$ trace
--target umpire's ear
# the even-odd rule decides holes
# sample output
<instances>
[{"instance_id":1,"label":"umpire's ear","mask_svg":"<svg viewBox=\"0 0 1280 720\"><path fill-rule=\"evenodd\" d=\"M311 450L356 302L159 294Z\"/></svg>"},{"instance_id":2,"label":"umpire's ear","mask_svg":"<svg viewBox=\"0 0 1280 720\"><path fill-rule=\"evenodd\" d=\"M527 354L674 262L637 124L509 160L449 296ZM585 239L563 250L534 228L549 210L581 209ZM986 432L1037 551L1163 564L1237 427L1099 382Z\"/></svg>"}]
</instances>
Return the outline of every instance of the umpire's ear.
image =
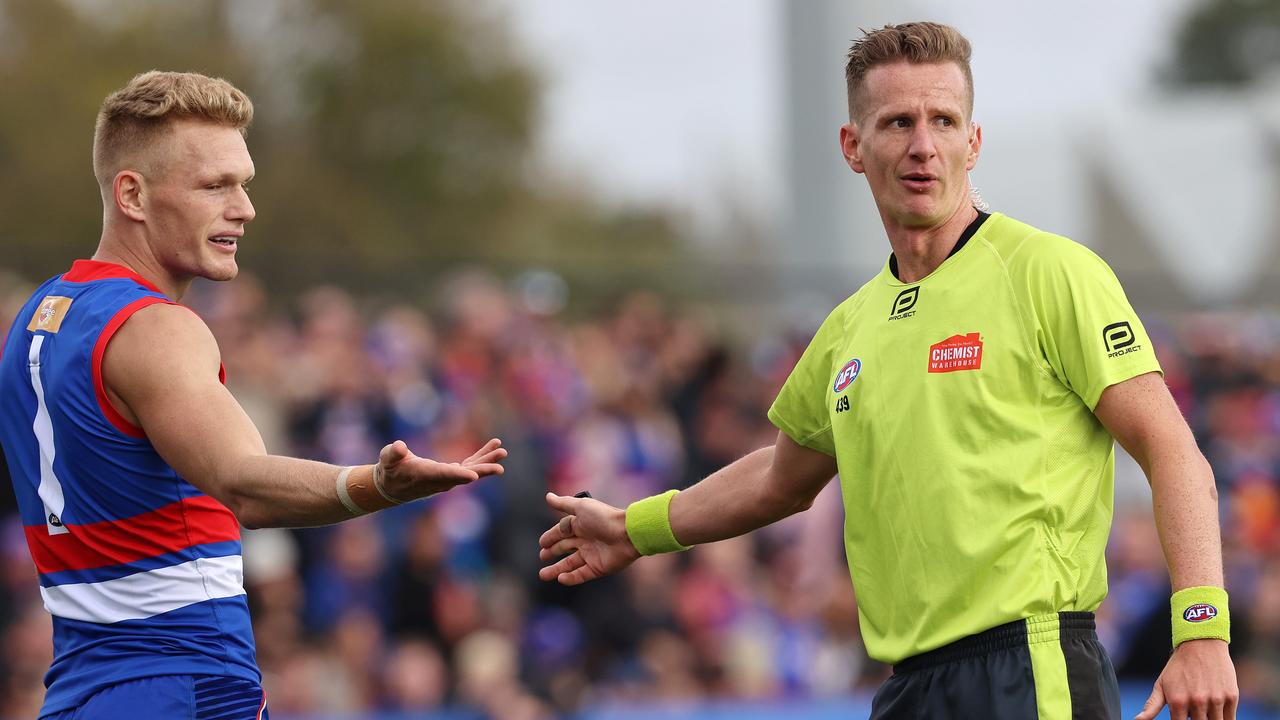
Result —
<instances>
[{"instance_id":1,"label":"umpire's ear","mask_svg":"<svg viewBox=\"0 0 1280 720\"><path fill-rule=\"evenodd\" d=\"M857 126L850 122L842 125L839 132L839 136L842 153L849 167L855 172L860 174L864 173L864 167L860 154L860 138Z\"/></svg>"},{"instance_id":2,"label":"umpire's ear","mask_svg":"<svg viewBox=\"0 0 1280 720\"><path fill-rule=\"evenodd\" d=\"M969 153L966 162L966 170L972 170L976 165L980 153L982 142L982 130L980 125L976 122L970 122L969 149Z\"/></svg>"}]
</instances>

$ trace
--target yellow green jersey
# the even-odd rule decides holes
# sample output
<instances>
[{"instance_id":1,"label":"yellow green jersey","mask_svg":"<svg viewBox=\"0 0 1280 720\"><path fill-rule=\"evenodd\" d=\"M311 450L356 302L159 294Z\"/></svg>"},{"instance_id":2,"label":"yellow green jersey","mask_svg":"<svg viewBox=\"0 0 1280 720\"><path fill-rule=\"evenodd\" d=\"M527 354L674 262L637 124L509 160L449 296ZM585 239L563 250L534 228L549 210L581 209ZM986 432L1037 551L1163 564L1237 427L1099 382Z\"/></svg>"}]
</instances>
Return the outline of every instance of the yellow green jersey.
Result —
<instances>
[{"instance_id":1,"label":"yellow green jersey","mask_svg":"<svg viewBox=\"0 0 1280 720\"><path fill-rule=\"evenodd\" d=\"M1092 411L1106 387L1159 368L1150 340L1109 266L1084 246L998 214L978 216L951 254L933 273L913 284L897 280L892 256L880 273L828 315L769 410L770 420L797 443L836 457L846 515L844 533L848 565L857 593L862 634L870 656L890 664L1007 622L1062 611L1093 611L1107 595L1104 551L1112 520L1114 441Z\"/></svg>"}]
</instances>

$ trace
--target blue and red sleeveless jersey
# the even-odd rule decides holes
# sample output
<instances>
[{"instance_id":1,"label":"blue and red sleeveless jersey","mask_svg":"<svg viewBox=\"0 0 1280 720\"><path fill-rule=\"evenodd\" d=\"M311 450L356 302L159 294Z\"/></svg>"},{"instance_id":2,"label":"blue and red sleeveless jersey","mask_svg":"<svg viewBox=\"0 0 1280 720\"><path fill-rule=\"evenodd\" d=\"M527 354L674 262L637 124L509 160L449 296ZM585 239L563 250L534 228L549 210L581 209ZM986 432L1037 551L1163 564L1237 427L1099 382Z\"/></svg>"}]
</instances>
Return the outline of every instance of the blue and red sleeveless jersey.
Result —
<instances>
[{"instance_id":1,"label":"blue and red sleeveless jersey","mask_svg":"<svg viewBox=\"0 0 1280 720\"><path fill-rule=\"evenodd\" d=\"M109 339L131 315L147 305L172 302L140 276L117 264L80 260L69 271L42 284L15 319L0 356L0 434L45 607L53 616L54 659L46 678L45 714L76 706L99 688L142 677L177 674L230 676L260 681L243 583L239 524L227 508L186 481L161 459L141 429L122 417L108 400L102 378L102 361Z\"/></svg>"}]
</instances>

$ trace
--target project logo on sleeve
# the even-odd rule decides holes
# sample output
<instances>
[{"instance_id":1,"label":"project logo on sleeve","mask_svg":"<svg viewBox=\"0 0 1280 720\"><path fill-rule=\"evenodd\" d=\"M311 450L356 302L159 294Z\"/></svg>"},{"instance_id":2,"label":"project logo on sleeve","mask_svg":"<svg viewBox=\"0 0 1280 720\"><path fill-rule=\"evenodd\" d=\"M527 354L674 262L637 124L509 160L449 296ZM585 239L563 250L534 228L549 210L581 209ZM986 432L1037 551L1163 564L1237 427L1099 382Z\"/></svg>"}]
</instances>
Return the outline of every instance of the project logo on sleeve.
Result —
<instances>
[{"instance_id":1,"label":"project logo on sleeve","mask_svg":"<svg viewBox=\"0 0 1280 720\"><path fill-rule=\"evenodd\" d=\"M1106 326L1102 331L1104 343L1108 358L1113 358L1140 350L1143 346L1135 344L1136 337L1129 322L1121 321Z\"/></svg>"},{"instance_id":2,"label":"project logo on sleeve","mask_svg":"<svg viewBox=\"0 0 1280 720\"><path fill-rule=\"evenodd\" d=\"M1215 606L1205 603L1201 603L1190 606L1183 612L1183 619L1188 622L1195 623L1204 622L1215 618L1218 612Z\"/></svg>"},{"instance_id":3,"label":"project logo on sleeve","mask_svg":"<svg viewBox=\"0 0 1280 720\"><path fill-rule=\"evenodd\" d=\"M931 346L930 349L928 373L943 373L967 370L977 370L981 369L983 343L978 332L961 335L954 335Z\"/></svg>"},{"instance_id":4,"label":"project logo on sleeve","mask_svg":"<svg viewBox=\"0 0 1280 720\"><path fill-rule=\"evenodd\" d=\"M839 393L845 390L858 376L861 370L862 363L859 359L855 358L844 365L835 378L833 389L834 393Z\"/></svg>"}]
</instances>

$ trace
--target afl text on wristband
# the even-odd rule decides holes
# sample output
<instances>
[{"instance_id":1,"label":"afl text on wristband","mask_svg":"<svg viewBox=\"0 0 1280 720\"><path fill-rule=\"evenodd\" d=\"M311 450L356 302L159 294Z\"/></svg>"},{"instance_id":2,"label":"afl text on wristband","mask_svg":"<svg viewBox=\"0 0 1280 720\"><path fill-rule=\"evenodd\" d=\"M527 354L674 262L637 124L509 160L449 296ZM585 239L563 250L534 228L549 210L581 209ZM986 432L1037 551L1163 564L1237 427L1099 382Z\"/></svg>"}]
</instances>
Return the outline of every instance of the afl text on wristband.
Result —
<instances>
[{"instance_id":1,"label":"afl text on wristband","mask_svg":"<svg viewBox=\"0 0 1280 720\"><path fill-rule=\"evenodd\" d=\"M1219 639L1230 643L1230 623L1227 594L1224 589L1210 586L1199 586L1182 589L1174 593L1171 600L1172 641L1174 649L1183 642L1196 639Z\"/></svg>"}]
</instances>

